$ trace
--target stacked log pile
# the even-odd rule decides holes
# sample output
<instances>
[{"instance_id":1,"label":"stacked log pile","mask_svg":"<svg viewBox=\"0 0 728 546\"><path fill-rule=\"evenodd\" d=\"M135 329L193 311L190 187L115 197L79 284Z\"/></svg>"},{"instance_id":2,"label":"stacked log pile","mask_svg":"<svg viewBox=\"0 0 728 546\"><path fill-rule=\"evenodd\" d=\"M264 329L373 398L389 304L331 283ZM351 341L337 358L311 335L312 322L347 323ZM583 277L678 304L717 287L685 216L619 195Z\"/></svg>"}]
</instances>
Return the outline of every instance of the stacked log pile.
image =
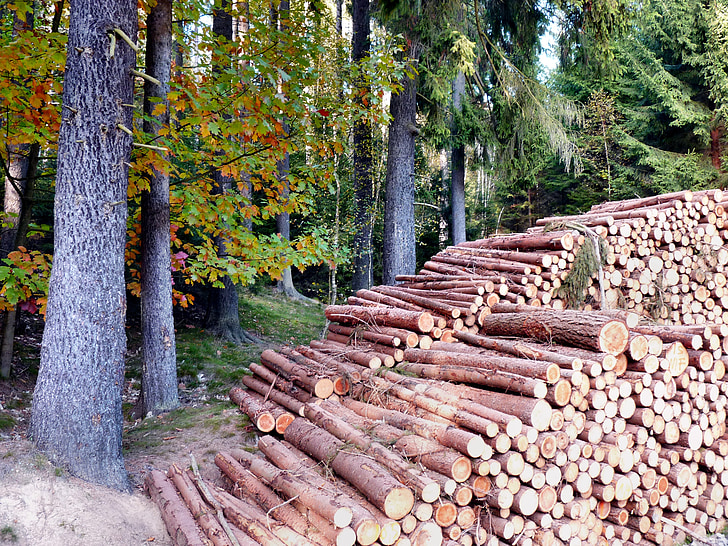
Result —
<instances>
[{"instance_id":1,"label":"stacked log pile","mask_svg":"<svg viewBox=\"0 0 728 546\"><path fill-rule=\"evenodd\" d=\"M640 315L648 315L660 322L677 325L728 324L728 289L726 285L728 226L728 198L720 189L699 192L686 191L641 199L595 205L587 214L541 219L528 233L493 237L448 248L432 257L417 276L401 278L408 290L431 290L449 286L462 288L463 278L468 278L479 288L486 305L501 301L550 307L559 309L581 304L581 308L628 309ZM579 250L593 238L600 238L606 243L605 262L601 272L593 271L584 288L586 302L568 300L563 283L569 278L584 274L577 265ZM372 293L356 294L361 299L374 300Z\"/></svg>"},{"instance_id":2,"label":"stacked log pile","mask_svg":"<svg viewBox=\"0 0 728 546\"><path fill-rule=\"evenodd\" d=\"M210 501L192 500L176 468L150 479L149 489L162 491L172 481L210 541L226 545L217 526L206 524L220 512L233 528L261 544L510 544L669 544L720 529L728 504L728 437L726 433L726 386L724 362L710 351L693 348L714 339L711 331L698 336L671 327L628 328L624 321L599 312L559 311L503 303L494 306L478 333L456 330L450 343L432 337L437 315L388 307L334 306L327 308L330 338L303 346L263 352L260 365L251 365L252 375L243 379L246 389L234 388L229 395L261 431L257 454L240 450L217 455L215 462L230 482L226 493L208 485Z\"/></svg>"},{"instance_id":3,"label":"stacked log pile","mask_svg":"<svg viewBox=\"0 0 728 546\"><path fill-rule=\"evenodd\" d=\"M224 491L176 467L148 476L148 488L162 509L169 528L180 544L495 545L673 544L722 529L728 507L728 435L725 428L728 399L724 352L728 347L728 295L723 268L727 262L724 197L718 190L689 192L594 207L589 214L567 219L560 231L545 231L542 226L529 232L461 244L435 255L418 275L398 277L400 284L360 291L344 305L327 307L327 337L304 346L265 352L230 397L261 431L256 454L241 450L218 454L215 461L228 484ZM592 301L578 310L567 310L560 288L578 263L578 249L599 238L607 245L606 265L584 287ZM663 325L639 319L647 310L655 312ZM618 302L622 309L590 310Z\"/></svg>"}]
</instances>

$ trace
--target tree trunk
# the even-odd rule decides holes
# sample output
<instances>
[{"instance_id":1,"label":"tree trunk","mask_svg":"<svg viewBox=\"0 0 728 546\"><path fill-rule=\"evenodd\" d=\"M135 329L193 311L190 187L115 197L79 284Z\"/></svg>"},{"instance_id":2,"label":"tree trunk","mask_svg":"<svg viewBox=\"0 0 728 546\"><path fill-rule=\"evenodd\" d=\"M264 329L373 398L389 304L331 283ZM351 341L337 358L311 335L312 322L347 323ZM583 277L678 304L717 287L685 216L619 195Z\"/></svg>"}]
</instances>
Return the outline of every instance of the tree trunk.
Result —
<instances>
[{"instance_id":1,"label":"tree trunk","mask_svg":"<svg viewBox=\"0 0 728 546\"><path fill-rule=\"evenodd\" d=\"M207 315L205 322L207 328L213 333L233 343L246 343L256 341L244 331L240 325L239 312L239 302L237 288L229 277L225 275L220 277L223 287L210 287ZM226 10L228 4L227 0L222 0L220 9L213 10L213 34L219 39L233 41L233 18ZM232 188L232 180L217 170L214 174L217 195L223 195ZM216 236L215 241L218 248L218 256L227 256L227 241L222 236ZM219 73L221 69L221 64L230 60L217 58L212 71Z\"/></svg>"},{"instance_id":2,"label":"tree trunk","mask_svg":"<svg viewBox=\"0 0 728 546\"><path fill-rule=\"evenodd\" d=\"M7 174L5 180L4 209L3 222L6 226L0 232L0 259L6 258L10 252L25 244L30 219L39 151L39 144L31 144L7 145ZM14 343L14 334L18 316L16 306L1 315L2 333L0 340L0 378L9 378L11 372ZM15 12L13 28L13 35L17 36L18 32L32 29L34 24L34 14L32 10L25 13L25 20L19 16L19 12Z\"/></svg>"},{"instance_id":3,"label":"tree trunk","mask_svg":"<svg viewBox=\"0 0 728 546\"><path fill-rule=\"evenodd\" d=\"M171 410L179 404L177 385L175 335L173 313L170 246L170 214L169 173L154 169L149 179L149 189L141 194L141 318L143 357L141 407L141 415L156 414ZM151 118L157 104L165 105L165 111L153 120L147 118L144 122L144 132L155 136L169 124L168 99L172 50L172 0L158 0L147 17L147 44L145 65L147 73L161 82L161 86L145 80L144 113Z\"/></svg>"},{"instance_id":4,"label":"tree trunk","mask_svg":"<svg viewBox=\"0 0 728 546\"><path fill-rule=\"evenodd\" d=\"M451 196L452 220L452 237L454 246L466 240L465 209L465 145L458 141L461 135L458 126L458 122L454 120L452 133L453 141L452 153ZM465 90L465 77L462 71L459 71L453 85L453 111L462 112L462 101Z\"/></svg>"},{"instance_id":5,"label":"tree trunk","mask_svg":"<svg viewBox=\"0 0 728 546\"><path fill-rule=\"evenodd\" d=\"M135 40L137 33L136 3L130 0L79 0L72 3L63 94L64 115L60 132L55 204L55 251L39 374L34 393L31 432L37 445L55 464L65 466L71 473L83 479L119 489L130 490L122 455L122 391L126 345L125 322L126 301L124 273L124 253L126 237L128 166L133 139L116 125L132 126L132 108L124 106L133 103L133 78L130 72L136 61L135 52L121 40L117 41L114 57L110 57L110 30L118 28Z\"/></svg>"},{"instance_id":6,"label":"tree trunk","mask_svg":"<svg viewBox=\"0 0 728 546\"><path fill-rule=\"evenodd\" d=\"M390 108L392 119L389 129L389 136L386 183L383 255L383 284L395 284L395 275L406 274L414 274L416 266L416 245L414 220L415 176L415 136L418 131L416 124L416 93L417 81L406 75L402 81L402 90L392 96Z\"/></svg>"},{"instance_id":7,"label":"tree trunk","mask_svg":"<svg viewBox=\"0 0 728 546\"><path fill-rule=\"evenodd\" d=\"M371 125L366 116L361 116L354 122L353 137L353 179L355 198L355 230L353 242L354 254L352 290L367 289L373 285L372 260L372 235L373 213L375 205L374 198L374 187L372 177L372 142ZM352 64L359 64L359 71L365 70L363 62L369 54L370 44L370 23L369 0L352 0L352 22L353 26L352 43ZM366 84L366 78L361 74L356 83L359 89L356 99L356 107L362 110L366 108L363 95L369 94L370 86Z\"/></svg>"},{"instance_id":8,"label":"tree trunk","mask_svg":"<svg viewBox=\"0 0 728 546\"><path fill-rule=\"evenodd\" d=\"M290 188L288 179L290 172L290 156L287 150L282 159L278 161L278 172L279 200L282 205L287 206L289 200ZM278 282L279 289L288 297L292 299L314 303L311 299L304 296L297 291L293 284L291 267L287 266L282 273L282 277ZM290 2L286 0L280 0L277 10L271 8L272 26L283 32L287 31L287 22L290 15ZM284 211L276 216L276 223L278 232L281 238L290 241L290 214ZM285 99L286 91L282 82L278 82L279 91ZM283 129L286 136L290 131L287 121L283 119Z\"/></svg>"}]
</instances>

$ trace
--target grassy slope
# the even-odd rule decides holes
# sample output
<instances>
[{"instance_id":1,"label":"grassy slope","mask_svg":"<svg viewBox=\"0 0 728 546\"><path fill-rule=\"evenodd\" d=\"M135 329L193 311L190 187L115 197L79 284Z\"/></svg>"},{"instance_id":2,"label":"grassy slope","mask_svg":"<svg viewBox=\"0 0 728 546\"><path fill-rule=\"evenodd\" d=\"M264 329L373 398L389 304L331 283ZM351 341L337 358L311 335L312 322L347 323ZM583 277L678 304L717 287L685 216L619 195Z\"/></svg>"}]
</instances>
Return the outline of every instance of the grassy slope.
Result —
<instances>
[{"instance_id":1,"label":"grassy slope","mask_svg":"<svg viewBox=\"0 0 728 546\"><path fill-rule=\"evenodd\" d=\"M240 301L240 318L243 328L262 340L262 345L235 345L211 336L201 329L184 325L178 328L176 337L177 347L178 375L181 385L180 395L185 405L169 414L129 425L125 433L124 444L127 453L158 447L170 436L202 426L207 430L225 435L232 434L231 430L245 428L245 424L231 414L227 394L230 388L240 384L241 377L248 372L249 362L259 362L260 353L266 348L274 348L284 345L308 344L312 339L319 338L324 326L323 306L302 304L267 290L260 293L242 293ZM140 362L138 356L128 364L127 378L138 379Z\"/></svg>"}]
</instances>

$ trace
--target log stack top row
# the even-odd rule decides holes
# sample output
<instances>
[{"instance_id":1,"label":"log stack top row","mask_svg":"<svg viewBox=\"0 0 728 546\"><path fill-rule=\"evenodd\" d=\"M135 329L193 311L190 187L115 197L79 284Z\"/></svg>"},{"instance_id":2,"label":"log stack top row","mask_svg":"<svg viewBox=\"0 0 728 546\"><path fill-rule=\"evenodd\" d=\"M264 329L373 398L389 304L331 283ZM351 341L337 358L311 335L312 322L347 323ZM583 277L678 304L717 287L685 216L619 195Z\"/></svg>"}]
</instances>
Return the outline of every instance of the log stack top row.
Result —
<instances>
[{"instance_id":1,"label":"log stack top row","mask_svg":"<svg viewBox=\"0 0 728 546\"><path fill-rule=\"evenodd\" d=\"M619 310L565 310L557 289L574 263L568 256L596 235L613 248L602 274L635 279L618 268L609 229L625 220L658 218L663 211L698 210L691 203L707 201L691 219L723 218L722 194L716 191L613 204L590 212L595 220L573 219L578 230L542 231L493 238L452 247L432 258L418 275L401 277L398 286L378 286L350 297L347 305L329 306L325 312L329 322L325 338L303 346L265 351L230 397L261 431L256 453L236 449L215 458L224 480L214 485L177 467L149 475L148 486L179 544L239 544L434 545L670 545L722 529L728 509L728 436L725 431L728 396L724 357L728 327L691 307L692 324L672 325L645 321L643 308L623 304ZM705 256L721 256L722 243L704 238L693 246L692 262L662 256L664 270L694 279ZM627 286L595 279L589 282L593 307L618 288L625 298ZM720 257L701 272L720 284ZM718 295L702 281L712 295L714 318ZM640 255L628 245L628 263Z\"/></svg>"}]
</instances>

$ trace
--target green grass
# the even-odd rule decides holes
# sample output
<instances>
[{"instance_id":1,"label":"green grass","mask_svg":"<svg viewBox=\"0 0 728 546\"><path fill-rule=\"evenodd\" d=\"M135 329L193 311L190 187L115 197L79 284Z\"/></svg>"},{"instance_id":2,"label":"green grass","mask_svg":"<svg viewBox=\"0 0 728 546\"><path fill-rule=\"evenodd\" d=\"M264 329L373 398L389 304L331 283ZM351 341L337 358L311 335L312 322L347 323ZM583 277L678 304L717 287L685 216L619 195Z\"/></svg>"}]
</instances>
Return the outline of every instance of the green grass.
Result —
<instances>
[{"instance_id":1,"label":"green grass","mask_svg":"<svg viewBox=\"0 0 728 546\"><path fill-rule=\"evenodd\" d=\"M11 430L15 426L16 420L10 415L4 412L0 412L0 431L7 430Z\"/></svg>"},{"instance_id":2,"label":"green grass","mask_svg":"<svg viewBox=\"0 0 728 546\"><path fill-rule=\"evenodd\" d=\"M123 446L125 452L134 451L140 451L161 446L166 438L173 437L183 430L190 430L202 424L207 429L217 433L224 426L233 424L238 428L242 429L249 424L247 418L243 418L239 415L223 414L223 410L230 409L230 403L226 401L213 401L201 407L192 408L188 407L183 407L153 418L144 419L139 425L129 429L124 433ZM222 435L226 437L232 436L228 431Z\"/></svg>"},{"instance_id":3,"label":"green grass","mask_svg":"<svg viewBox=\"0 0 728 546\"><path fill-rule=\"evenodd\" d=\"M0 528L0 541L6 542L10 542L14 543L19 540L17 535L12 527L8 525L6 525Z\"/></svg>"},{"instance_id":4,"label":"green grass","mask_svg":"<svg viewBox=\"0 0 728 546\"><path fill-rule=\"evenodd\" d=\"M226 395L230 387L240 384L242 376L247 374L250 362L259 362L260 353L268 346L308 344L311 340L319 337L325 322L322 305L305 305L264 289L261 293L243 292L240 299L240 321L243 328L263 341L265 345L236 345L211 336L201 329L186 327L178 328L176 337L177 345L178 377L189 389L199 386L199 373L208 379L207 385L211 394Z\"/></svg>"}]
</instances>

